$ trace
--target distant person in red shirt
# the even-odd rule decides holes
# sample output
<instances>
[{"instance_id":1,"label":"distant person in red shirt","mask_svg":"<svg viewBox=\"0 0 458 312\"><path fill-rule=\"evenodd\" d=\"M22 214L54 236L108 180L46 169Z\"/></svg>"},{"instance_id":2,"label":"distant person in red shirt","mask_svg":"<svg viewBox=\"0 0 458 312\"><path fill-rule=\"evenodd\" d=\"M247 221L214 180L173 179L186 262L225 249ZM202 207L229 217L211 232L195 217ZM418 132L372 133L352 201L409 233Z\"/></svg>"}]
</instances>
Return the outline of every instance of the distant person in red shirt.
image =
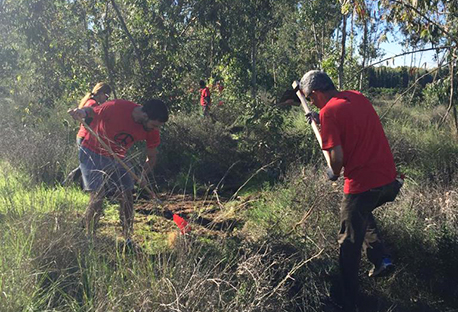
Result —
<instances>
[{"instance_id":1,"label":"distant person in red shirt","mask_svg":"<svg viewBox=\"0 0 458 312\"><path fill-rule=\"evenodd\" d=\"M207 116L210 114L211 100L211 96L209 88L206 86L205 81L201 80L200 81L199 83L200 87L200 103L202 107L203 112L203 116Z\"/></svg>"},{"instance_id":2,"label":"distant person in red shirt","mask_svg":"<svg viewBox=\"0 0 458 312\"><path fill-rule=\"evenodd\" d=\"M320 109L319 120L321 126L322 148L330 155L330 167L327 173L330 180L334 181L338 179L343 167L344 185L344 196L340 211L340 230L339 234L340 254L339 260L343 285L343 306L345 311L356 311L358 291L358 273L361 255L361 251L363 247L369 260L374 266L369 272L369 276L378 276L385 275L394 268L389 255L381 241L372 212L376 208L383 204L394 200L399 191L403 181L396 178L397 174L391 150L378 116L369 100L357 91L337 91L332 81L326 73L315 70L306 73L301 80L300 87L307 100Z\"/></svg>"},{"instance_id":3,"label":"distant person in red shirt","mask_svg":"<svg viewBox=\"0 0 458 312\"><path fill-rule=\"evenodd\" d=\"M80 101L78 108L89 107L94 107L102 104L107 101L109 97L112 90L110 86L104 82L98 82L94 87L91 92L87 93ZM68 175L63 183L64 185L72 181L76 182L80 179L81 175L81 171L79 167L71 171ZM87 132L82 123L76 137L76 141L78 148L86 136ZM91 118L86 118L85 121L88 125L92 122Z\"/></svg>"},{"instance_id":4,"label":"distant person in red shirt","mask_svg":"<svg viewBox=\"0 0 458 312\"><path fill-rule=\"evenodd\" d=\"M69 114L75 119L92 118L91 128L111 149L119 158L124 159L128 149L137 141L146 141L147 153L147 159L141 174L142 186L146 185L147 175L156 163L157 147L160 142L160 128L168 119L168 111L166 105L161 100L148 100L143 106L124 100L115 100L96 107L86 107L69 110ZM134 185L131 175L115 160L111 153L102 146L95 136L88 132L85 137L80 148L79 157L85 190L90 191L90 200L85 215L86 227L88 234L95 233L95 229L102 214L103 200L106 192L111 191L115 188L116 194L120 202L120 219L123 229L123 234L127 241L130 241L133 230L134 213L132 192Z\"/></svg>"}]
</instances>

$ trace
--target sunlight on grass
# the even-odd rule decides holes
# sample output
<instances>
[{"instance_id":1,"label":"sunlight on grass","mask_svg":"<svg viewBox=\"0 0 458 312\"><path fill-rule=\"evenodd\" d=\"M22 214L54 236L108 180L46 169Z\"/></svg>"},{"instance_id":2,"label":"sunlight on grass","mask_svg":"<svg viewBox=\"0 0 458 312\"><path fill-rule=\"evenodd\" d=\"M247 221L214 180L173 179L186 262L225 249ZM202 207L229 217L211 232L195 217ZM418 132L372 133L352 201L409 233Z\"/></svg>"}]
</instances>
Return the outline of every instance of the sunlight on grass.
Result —
<instances>
[{"instance_id":1,"label":"sunlight on grass","mask_svg":"<svg viewBox=\"0 0 458 312\"><path fill-rule=\"evenodd\" d=\"M3 174L0 175L0 213L13 213L18 216L22 216L27 213L32 211L38 213L45 213L55 211L82 211L87 203L89 197L76 188L51 187L44 185L40 185L34 186L26 176L15 171L6 164L0 164Z\"/></svg>"}]
</instances>

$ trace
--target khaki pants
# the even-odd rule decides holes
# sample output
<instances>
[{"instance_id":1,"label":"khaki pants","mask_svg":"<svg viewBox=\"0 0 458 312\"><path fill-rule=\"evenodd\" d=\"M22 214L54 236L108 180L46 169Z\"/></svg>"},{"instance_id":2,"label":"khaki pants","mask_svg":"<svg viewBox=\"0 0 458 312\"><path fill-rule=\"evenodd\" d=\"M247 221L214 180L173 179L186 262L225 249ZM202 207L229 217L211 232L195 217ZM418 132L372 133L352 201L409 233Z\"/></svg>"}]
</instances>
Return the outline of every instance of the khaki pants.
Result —
<instances>
[{"instance_id":1,"label":"khaki pants","mask_svg":"<svg viewBox=\"0 0 458 312\"><path fill-rule=\"evenodd\" d=\"M344 308L345 311L355 311L359 285L358 278L358 274L361 255L361 249L363 248L370 262L377 266L381 264L383 258L389 256L380 238L372 212L376 208L387 202L393 201L399 192L401 185L396 179L392 183L357 194L345 194L344 198L341 205L340 216L341 226L338 238L340 246L340 252L339 261L342 279Z\"/></svg>"}]
</instances>

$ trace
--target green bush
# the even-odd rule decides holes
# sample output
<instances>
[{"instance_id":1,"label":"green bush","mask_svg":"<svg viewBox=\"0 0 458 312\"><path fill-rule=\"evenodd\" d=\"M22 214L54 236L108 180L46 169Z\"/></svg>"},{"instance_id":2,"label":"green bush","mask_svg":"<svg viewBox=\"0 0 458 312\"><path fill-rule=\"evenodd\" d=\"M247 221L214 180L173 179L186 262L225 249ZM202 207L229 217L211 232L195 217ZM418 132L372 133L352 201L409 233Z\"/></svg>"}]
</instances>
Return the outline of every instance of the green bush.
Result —
<instances>
[{"instance_id":1,"label":"green bush","mask_svg":"<svg viewBox=\"0 0 458 312\"><path fill-rule=\"evenodd\" d=\"M449 101L450 79L444 78L446 79L439 79L433 82L426 85L422 92L424 101L420 105L430 109L442 105L447 105Z\"/></svg>"},{"instance_id":2,"label":"green bush","mask_svg":"<svg viewBox=\"0 0 458 312\"><path fill-rule=\"evenodd\" d=\"M197 114L177 114L171 118L161 133L160 159L157 170L159 175L164 174L168 179L172 179L180 174L188 175L195 178L200 183L217 183L225 174L231 166L241 161L240 155L237 150L237 142L232 138L231 134L224 124L217 122L212 122L210 118L204 118ZM226 178L229 180L240 171L240 166L235 166Z\"/></svg>"},{"instance_id":3,"label":"green bush","mask_svg":"<svg viewBox=\"0 0 458 312\"><path fill-rule=\"evenodd\" d=\"M239 103L227 103L220 107L214 107L212 111L212 118L204 118L197 113L190 114L180 113L174 114L162 131L159 162L156 170L157 174L172 180L176 177L181 177L180 181L193 180L200 184L215 185L224 177L225 185L239 186L249 177L260 168L265 167L261 174L263 179L274 181L287 170L291 162L299 161L305 163L322 157L315 139L301 109L282 110L259 101L260 103L243 106Z\"/></svg>"}]
</instances>

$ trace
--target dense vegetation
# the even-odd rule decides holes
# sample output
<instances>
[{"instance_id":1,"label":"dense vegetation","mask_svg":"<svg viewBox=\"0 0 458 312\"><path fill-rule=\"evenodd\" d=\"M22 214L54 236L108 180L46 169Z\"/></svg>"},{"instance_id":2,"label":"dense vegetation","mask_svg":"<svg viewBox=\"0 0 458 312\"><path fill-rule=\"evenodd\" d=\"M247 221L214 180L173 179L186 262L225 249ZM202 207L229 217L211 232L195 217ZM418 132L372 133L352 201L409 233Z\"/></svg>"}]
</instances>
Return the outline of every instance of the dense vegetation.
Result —
<instances>
[{"instance_id":1,"label":"dense vegetation","mask_svg":"<svg viewBox=\"0 0 458 312\"><path fill-rule=\"evenodd\" d=\"M336 231L342 180L333 185L324 178L322 155L300 108L275 106L282 92L309 69L319 68L327 71L341 88L359 88L370 97L383 122L399 169L408 176L398 200L377 212L382 231L397 263L396 273L388 279L371 281L365 274L369 264L364 261L361 271L362 288L368 311L453 311L458 309L455 262L458 255L457 203L458 155L456 112L456 69L457 7L448 1L371 1L216 0L190 1L0 0L0 128L0 311L328 311L331 307L328 301L338 282ZM153 96L163 99L170 107L172 117L164 128L154 185L161 194L190 194L194 199L207 198L224 216L238 221L218 233L196 231L173 240L168 235L175 230L167 219L150 215L136 236L144 252L137 254L126 253L117 237L118 233L109 227L96 241L85 236L79 223L88 198L76 185L64 188L59 184L77 163L74 141L77 126L66 113L97 82L103 80L113 85L116 97L140 102ZM431 46L441 52L436 69L368 67L380 54L378 44L391 31L401 32L412 50ZM214 106L213 120L201 118L197 92L199 79L224 82L223 94L213 90L214 101L224 101L223 106ZM132 149L131 162L140 163L144 158L142 144ZM116 209L107 202L104 225L116 220ZM195 206L198 216L205 213L205 207Z\"/></svg>"}]
</instances>

